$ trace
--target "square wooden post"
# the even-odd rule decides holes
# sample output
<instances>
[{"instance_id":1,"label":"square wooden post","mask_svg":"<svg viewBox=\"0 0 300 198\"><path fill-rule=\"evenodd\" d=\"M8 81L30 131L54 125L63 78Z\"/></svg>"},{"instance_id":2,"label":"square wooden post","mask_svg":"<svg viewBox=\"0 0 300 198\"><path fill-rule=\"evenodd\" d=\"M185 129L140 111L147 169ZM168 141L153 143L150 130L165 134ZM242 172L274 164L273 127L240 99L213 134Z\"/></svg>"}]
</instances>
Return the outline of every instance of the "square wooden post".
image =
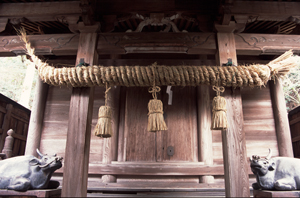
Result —
<instances>
[{"instance_id":1,"label":"square wooden post","mask_svg":"<svg viewBox=\"0 0 300 198\"><path fill-rule=\"evenodd\" d=\"M227 105L227 117L229 126L227 130L222 130L222 136L223 158L224 163L225 183L225 187L226 197L250 197L249 180L248 171L248 167L246 149L245 133L243 130L243 116L241 94L239 88L227 88L223 95L226 99ZM217 33L218 53L217 59L218 59L220 65L227 63L229 58L231 58L234 65L237 65L237 61L235 44L234 33Z\"/></svg>"},{"instance_id":2,"label":"square wooden post","mask_svg":"<svg viewBox=\"0 0 300 198\"><path fill-rule=\"evenodd\" d=\"M89 156L90 146L91 130L92 112L94 96L94 87L83 87L81 88L73 88L70 104L69 119L68 126L66 147L64 165L62 192L62 197L87 197L87 186L88 174ZM76 63L76 66L83 57L85 63L92 65L97 64L98 56L96 51L97 37L97 33L87 33L81 31L79 41ZM83 27L83 30L90 32L96 32L99 27L100 26L96 25L95 26Z\"/></svg>"}]
</instances>

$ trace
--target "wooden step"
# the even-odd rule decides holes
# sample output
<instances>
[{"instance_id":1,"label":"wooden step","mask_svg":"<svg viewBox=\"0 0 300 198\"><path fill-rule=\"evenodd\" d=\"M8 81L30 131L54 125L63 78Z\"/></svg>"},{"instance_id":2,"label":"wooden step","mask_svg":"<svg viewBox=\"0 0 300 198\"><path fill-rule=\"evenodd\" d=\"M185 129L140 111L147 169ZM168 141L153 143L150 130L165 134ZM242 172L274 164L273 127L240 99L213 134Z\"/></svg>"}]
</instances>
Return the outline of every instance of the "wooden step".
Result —
<instances>
[{"instance_id":1,"label":"wooden step","mask_svg":"<svg viewBox=\"0 0 300 198\"><path fill-rule=\"evenodd\" d=\"M88 193L88 197L225 197L225 190L223 189L216 189L212 191L211 189L206 190L208 191L182 192L139 192L133 193L135 192L129 193L131 192L124 193L126 192L120 193L114 193L116 192L108 193Z\"/></svg>"}]
</instances>

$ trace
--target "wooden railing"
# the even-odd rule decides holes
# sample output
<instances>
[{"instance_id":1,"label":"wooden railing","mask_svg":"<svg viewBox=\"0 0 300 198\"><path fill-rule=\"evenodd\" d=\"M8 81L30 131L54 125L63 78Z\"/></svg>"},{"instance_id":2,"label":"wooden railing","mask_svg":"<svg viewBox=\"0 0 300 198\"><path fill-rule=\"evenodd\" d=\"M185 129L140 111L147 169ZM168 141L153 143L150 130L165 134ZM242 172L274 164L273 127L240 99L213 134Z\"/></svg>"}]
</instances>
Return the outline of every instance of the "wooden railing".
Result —
<instances>
[{"instance_id":1,"label":"wooden railing","mask_svg":"<svg viewBox=\"0 0 300 198\"><path fill-rule=\"evenodd\" d=\"M7 132L11 129L15 132L10 135L14 138L14 142L12 143L12 147L11 156L13 156L24 155L25 151L26 142L29 122L31 111L12 100L1 94L0 95L0 152L4 148L5 140L7 136Z\"/></svg>"}]
</instances>

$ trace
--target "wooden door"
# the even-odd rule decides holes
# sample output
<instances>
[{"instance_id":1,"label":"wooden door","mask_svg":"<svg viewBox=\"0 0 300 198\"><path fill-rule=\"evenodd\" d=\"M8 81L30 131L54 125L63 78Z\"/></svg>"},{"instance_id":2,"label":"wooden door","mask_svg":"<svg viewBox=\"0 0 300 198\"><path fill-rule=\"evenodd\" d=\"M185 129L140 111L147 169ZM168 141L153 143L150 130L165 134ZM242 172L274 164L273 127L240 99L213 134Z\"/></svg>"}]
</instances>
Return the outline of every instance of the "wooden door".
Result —
<instances>
[{"instance_id":1,"label":"wooden door","mask_svg":"<svg viewBox=\"0 0 300 198\"><path fill-rule=\"evenodd\" d=\"M158 99L162 99L164 106L164 115L166 123L168 127L168 131L150 132L147 131L148 113L147 105L152 96L148 91L148 87L136 87L132 88L127 88L126 94L124 136L124 140L120 139L119 141L124 141L126 152L126 159L123 161L137 161L160 162L172 161L185 162L194 162L198 161L197 130L197 124L196 91L195 87L172 87L173 94L172 99L172 104L168 106L168 94L166 94L166 87L162 87L161 91L158 95ZM171 146L174 150L174 155L170 156L167 152L167 148Z\"/></svg>"}]
</instances>

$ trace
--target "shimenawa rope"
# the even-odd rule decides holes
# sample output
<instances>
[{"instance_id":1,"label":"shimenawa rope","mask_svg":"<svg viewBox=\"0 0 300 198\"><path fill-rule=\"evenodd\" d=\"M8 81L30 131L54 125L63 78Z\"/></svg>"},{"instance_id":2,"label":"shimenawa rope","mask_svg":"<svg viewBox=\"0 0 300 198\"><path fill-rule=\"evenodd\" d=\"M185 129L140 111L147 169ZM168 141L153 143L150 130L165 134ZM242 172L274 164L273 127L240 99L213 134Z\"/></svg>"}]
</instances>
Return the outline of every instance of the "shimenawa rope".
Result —
<instances>
[{"instance_id":1,"label":"shimenawa rope","mask_svg":"<svg viewBox=\"0 0 300 198\"><path fill-rule=\"evenodd\" d=\"M34 54L34 50L27 38L25 31L20 31L21 38L25 43L26 50L37 67L40 78L45 82L51 85L58 86L86 87L99 86L104 86L107 84L110 86L152 86L152 80L155 76L157 86L169 85L174 86L197 86L203 84L215 86L217 85L217 73L219 77L220 86L229 87L242 87L247 86L252 87L256 86L260 87L266 85L267 81L274 78L278 78L288 73L290 69L296 66L296 62L292 56L293 54L291 50L286 52L276 59L265 65L255 64L247 66L162 66L156 66L154 74L152 71L152 66L110 66L106 67L102 66L92 66L70 67L56 68L42 61Z\"/></svg>"}]
</instances>

